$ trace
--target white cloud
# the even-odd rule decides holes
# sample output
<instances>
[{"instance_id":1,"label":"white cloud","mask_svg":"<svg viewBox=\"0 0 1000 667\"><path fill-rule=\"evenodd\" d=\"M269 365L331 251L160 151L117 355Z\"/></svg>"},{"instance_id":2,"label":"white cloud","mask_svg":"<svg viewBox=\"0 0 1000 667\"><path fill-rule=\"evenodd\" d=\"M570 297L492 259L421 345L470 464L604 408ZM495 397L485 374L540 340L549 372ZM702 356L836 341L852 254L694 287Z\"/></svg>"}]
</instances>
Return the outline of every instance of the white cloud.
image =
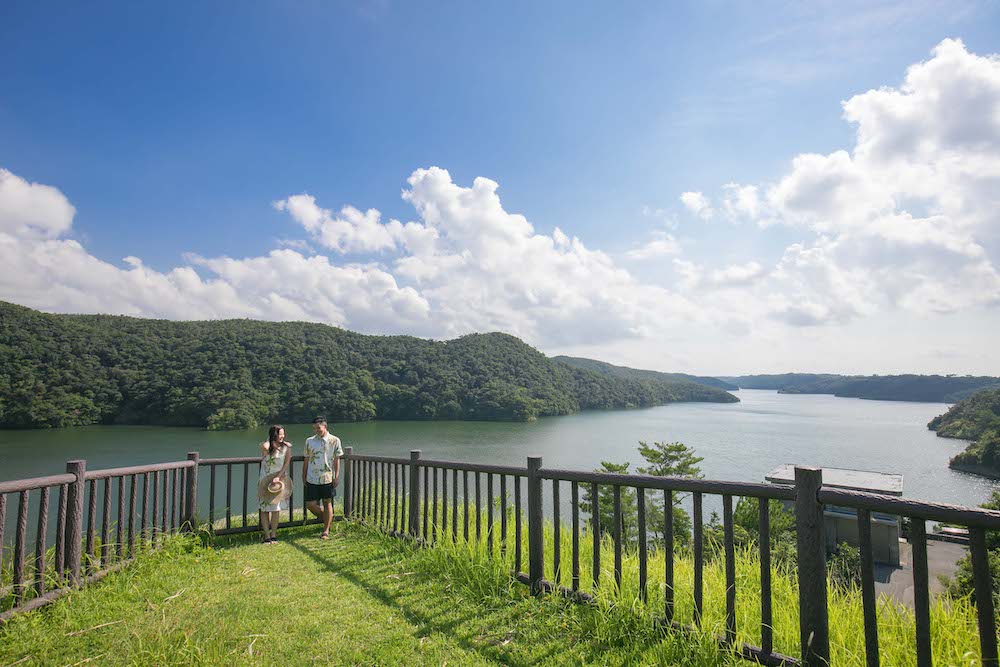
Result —
<instances>
[{"instance_id":1,"label":"white cloud","mask_svg":"<svg viewBox=\"0 0 1000 667\"><path fill-rule=\"evenodd\" d=\"M765 276L767 272L763 266L754 260L741 265L730 265L722 269L714 270L710 275L709 279L711 284L720 287L729 287L749 285Z\"/></svg>"},{"instance_id":2,"label":"white cloud","mask_svg":"<svg viewBox=\"0 0 1000 667\"><path fill-rule=\"evenodd\" d=\"M413 279L433 306L444 334L453 335L470 331L500 330L512 332L538 344L561 344L573 341L597 342L632 337L666 326L696 310L687 300L662 288L641 283L602 252L587 249L582 242L556 229L551 236L537 233L524 216L503 210L495 181L478 177L469 188L454 183L446 170L434 167L415 171L408 180L409 188L402 197L413 205L421 219L414 229L435 232L421 236L427 243L407 246L408 252L395 263L396 273Z\"/></svg>"},{"instance_id":3,"label":"white cloud","mask_svg":"<svg viewBox=\"0 0 1000 667\"><path fill-rule=\"evenodd\" d=\"M102 312L184 319L235 317L326 322L362 331L448 337L475 331L506 330L539 345L617 340L645 335L678 322L697 320L696 310L683 296L637 281L606 254L591 250L557 228L551 235L538 234L524 216L503 210L495 181L478 177L469 188L454 183L447 171L434 167L414 171L402 196L418 212L418 221L381 223L381 212L345 206L336 214L319 206L311 195L295 195L275 204L301 226L316 245L338 254L381 252L387 264L337 261L323 253L304 254L293 239L263 256L246 258L185 256L185 264L167 271L154 270L132 255L123 259L120 267L94 257L78 242L64 237L71 230L73 209L56 188L29 184L5 171L4 175L15 187L5 187L0 194L0 298L51 311Z\"/></svg>"},{"instance_id":4,"label":"white cloud","mask_svg":"<svg viewBox=\"0 0 1000 667\"><path fill-rule=\"evenodd\" d=\"M652 218L656 219L664 227L669 230L675 230L679 224L675 214L673 212L663 208L653 207L645 204L641 209L641 213L643 217Z\"/></svg>"},{"instance_id":5,"label":"white cloud","mask_svg":"<svg viewBox=\"0 0 1000 667\"><path fill-rule=\"evenodd\" d=\"M680 200L689 211L703 220L708 220L712 218L714 211L708 198L701 192L688 191L681 194Z\"/></svg>"},{"instance_id":6,"label":"white cloud","mask_svg":"<svg viewBox=\"0 0 1000 667\"><path fill-rule=\"evenodd\" d=\"M792 324L842 323L880 311L903 309L921 313L942 313L1000 304L1000 275L996 267L996 254L1000 249L1000 57L972 55L959 40L944 40L933 50L931 59L911 66L899 88L884 87L854 96L843 103L844 119L856 125L856 142L852 149L823 154L804 153L793 158L790 170L775 183L762 187L730 183L723 187L723 209L733 218L754 219L762 226L779 224L816 235L789 247L767 282L766 298L773 316ZM696 193L688 207L695 211L708 198Z\"/></svg>"},{"instance_id":7,"label":"white cloud","mask_svg":"<svg viewBox=\"0 0 1000 667\"><path fill-rule=\"evenodd\" d=\"M16 234L25 237L31 236L54 237L61 235L70 229L75 212L74 208L58 189L45 185L31 183L0 167L0 233Z\"/></svg>"},{"instance_id":8,"label":"white cloud","mask_svg":"<svg viewBox=\"0 0 1000 667\"><path fill-rule=\"evenodd\" d=\"M723 208L731 219L738 219L743 218L756 219L760 216L761 208L757 187L752 185L741 185L734 183L730 183L724 186Z\"/></svg>"},{"instance_id":9,"label":"white cloud","mask_svg":"<svg viewBox=\"0 0 1000 667\"><path fill-rule=\"evenodd\" d=\"M316 203L315 198L307 194L299 194L273 203L274 208L280 211L286 211L323 247L342 253L382 251L395 249L403 234L403 226L397 220L390 220L388 224L381 223L381 213L373 208L363 212L352 206L345 206L335 215L331 210L320 208Z\"/></svg>"},{"instance_id":10,"label":"white cloud","mask_svg":"<svg viewBox=\"0 0 1000 667\"><path fill-rule=\"evenodd\" d=\"M504 210L496 181L479 177L469 185L456 184L446 170L435 167L413 171L401 195L414 209L413 221L384 220L380 210L348 206L326 209L309 194L292 195L276 203L305 238L279 241L275 250L258 257L188 257L175 268L158 272L131 255L115 265L93 256L72 236L74 208L59 190L0 170L0 298L51 311L106 312L184 319L235 317L323 321L362 331L448 337L473 331L506 330L548 350L591 354L632 345L631 364L715 372L735 370L789 370L789 358L801 365L842 345L874 371L888 367L878 360L893 354L895 370L907 370L900 361L947 342L972 351L965 357L982 367L988 336L980 330L996 328L1000 283L996 262L1000 235L1000 59L971 55L959 41L944 41L928 61L910 67L901 85L860 94L844 102L844 118L858 128L856 144L828 154L800 154L775 182L750 185L724 182L715 201L702 192L684 192L681 203L700 220L721 218L782 227L763 231L752 225L714 230L719 234L758 234L744 255L711 265L681 253L677 239L662 226L646 244L624 253L629 260L669 258L674 286L669 289L634 276L609 256L563 230L541 233L522 215ZM770 237L796 235L777 260L758 259ZM911 337L901 343L893 322L902 322ZM643 214L669 220L667 212L649 208ZM646 350L651 363L643 363L634 350ZM653 272L661 268L651 262L636 269Z\"/></svg>"},{"instance_id":11,"label":"white cloud","mask_svg":"<svg viewBox=\"0 0 1000 667\"><path fill-rule=\"evenodd\" d=\"M673 235L662 231L657 231L653 233L653 238L645 244L626 252L626 256L630 259L637 260L645 260L663 257L680 253L681 249L679 244Z\"/></svg>"}]
</instances>

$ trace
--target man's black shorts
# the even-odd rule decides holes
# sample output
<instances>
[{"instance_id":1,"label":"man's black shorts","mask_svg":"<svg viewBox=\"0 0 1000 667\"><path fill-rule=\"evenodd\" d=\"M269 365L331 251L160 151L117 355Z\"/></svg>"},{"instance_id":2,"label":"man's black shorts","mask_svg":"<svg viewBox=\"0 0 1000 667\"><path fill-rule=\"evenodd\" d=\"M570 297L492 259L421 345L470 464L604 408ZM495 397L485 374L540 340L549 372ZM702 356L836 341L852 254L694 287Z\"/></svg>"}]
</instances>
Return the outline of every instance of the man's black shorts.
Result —
<instances>
[{"instance_id":1,"label":"man's black shorts","mask_svg":"<svg viewBox=\"0 0 1000 667\"><path fill-rule=\"evenodd\" d=\"M309 502L313 501L318 502L322 500L331 500L337 495L332 483L322 484L314 484L304 481L304 492L305 502Z\"/></svg>"}]
</instances>

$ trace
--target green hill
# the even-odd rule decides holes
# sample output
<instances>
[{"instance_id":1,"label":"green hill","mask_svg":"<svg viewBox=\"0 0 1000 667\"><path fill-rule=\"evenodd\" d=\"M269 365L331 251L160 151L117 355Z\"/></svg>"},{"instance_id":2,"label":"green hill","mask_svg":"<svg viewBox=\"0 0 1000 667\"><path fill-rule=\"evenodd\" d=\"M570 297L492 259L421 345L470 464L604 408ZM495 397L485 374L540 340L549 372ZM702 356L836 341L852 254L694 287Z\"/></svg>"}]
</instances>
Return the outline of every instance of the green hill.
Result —
<instances>
[{"instance_id":1,"label":"green hill","mask_svg":"<svg viewBox=\"0 0 1000 667\"><path fill-rule=\"evenodd\" d=\"M738 386L720 379L712 377L697 376L681 373L670 373L619 366L596 360L586 358L563 356L554 356L554 360L579 368L596 372L605 375L624 378L668 382L689 382L721 389L728 391L739 390Z\"/></svg>"},{"instance_id":2,"label":"green hill","mask_svg":"<svg viewBox=\"0 0 1000 667\"><path fill-rule=\"evenodd\" d=\"M935 418L928 424L928 428L937 432L937 436L963 439L972 441L966 449L951 460L950 467L969 472L1000 478L1000 388L978 392L952 406L946 413Z\"/></svg>"},{"instance_id":3,"label":"green hill","mask_svg":"<svg viewBox=\"0 0 1000 667\"><path fill-rule=\"evenodd\" d=\"M836 396L868 399L928 402L953 402L958 401L984 388L1000 387L1000 378L984 376L924 375L849 376L830 374L791 373L774 375L757 375L726 377L720 378L746 389L770 389L792 394L832 394Z\"/></svg>"},{"instance_id":4,"label":"green hill","mask_svg":"<svg viewBox=\"0 0 1000 667\"><path fill-rule=\"evenodd\" d=\"M0 428L62 427L100 423L206 426L213 429L250 428L273 421L302 422L322 413L335 422L386 419L530 420L539 416L569 414L579 410L642 407L678 401L734 402L733 396L721 390L685 382L668 382L612 377L558 363L513 336L498 333L473 334L443 343L406 336L368 336L321 324L238 320L183 322L100 315L53 315L0 301Z\"/></svg>"}]
</instances>

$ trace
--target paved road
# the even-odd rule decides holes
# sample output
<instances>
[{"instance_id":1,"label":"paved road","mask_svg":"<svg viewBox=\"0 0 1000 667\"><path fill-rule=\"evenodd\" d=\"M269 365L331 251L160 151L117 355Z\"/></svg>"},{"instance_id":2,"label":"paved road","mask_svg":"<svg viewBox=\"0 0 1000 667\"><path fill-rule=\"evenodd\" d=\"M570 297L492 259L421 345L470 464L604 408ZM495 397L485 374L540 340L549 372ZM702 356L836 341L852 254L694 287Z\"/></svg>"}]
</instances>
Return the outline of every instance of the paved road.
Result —
<instances>
[{"instance_id":1,"label":"paved road","mask_svg":"<svg viewBox=\"0 0 1000 667\"><path fill-rule=\"evenodd\" d=\"M899 602L908 606L913 607L913 588L912 553L910 544L900 541L900 555L901 567L897 568L883 565L876 565L876 591L890 596ZM953 576L957 568L957 562L967 554L967 546L946 542L928 541L928 564L930 592L936 594L943 592L944 588L938 577L942 575L948 577Z\"/></svg>"}]
</instances>

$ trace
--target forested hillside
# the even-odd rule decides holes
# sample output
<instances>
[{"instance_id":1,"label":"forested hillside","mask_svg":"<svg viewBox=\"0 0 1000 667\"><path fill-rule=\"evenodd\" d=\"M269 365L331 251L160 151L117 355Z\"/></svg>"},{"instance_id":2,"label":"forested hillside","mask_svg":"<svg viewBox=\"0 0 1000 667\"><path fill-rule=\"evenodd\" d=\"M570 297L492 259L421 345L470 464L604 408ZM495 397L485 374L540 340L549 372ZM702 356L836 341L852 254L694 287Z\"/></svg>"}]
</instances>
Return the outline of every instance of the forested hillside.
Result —
<instances>
[{"instance_id":1,"label":"forested hillside","mask_svg":"<svg viewBox=\"0 0 1000 667\"><path fill-rule=\"evenodd\" d=\"M978 392L954 405L944 414L934 418L928 425L929 429L936 431L938 436L964 439L972 441L966 450L954 457L949 466L959 469L1000 478L1000 388Z\"/></svg>"},{"instance_id":2,"label":"forested hillside","mask_svg":"<svg viewBox=\"0 0 1000 667\"><path fill-rule=\"evenodd\" d=\"M983 376L897 375L875 376L849 376L825 374L790 373L777 375L755 375L720 378L746 389L775 389L782 393L815 394L832 394L837 396L881 400L920 401L927 402L956 402L981 389L1000 386L1000 378Z\"/></svg>"},{"instance_id":3,"label":"forested hillside","mask_svg":"<svg viewBox=\"0 0 1000 667\"><path fill-rule=\"evenodd\" d=\"M676 401L736 401L732 394L689 382L663 382L609 377L556 362L512 336L501 334L473 334L443 343L406 336L368 336L321 324L264 322L248 320L181 322L98 315L52 315L0 301L0 428L58 427L91 424L141 424L205 426L212 429L251 428L273 421L304 422L321 413L334 421L409 419L531 420L538 416L566 414L585 409L644 407Z\"/></svg>"},{"instance_id":4,"label":"forested hillside","mask_svg":"<svg viewBox=\"0 0 1000 667\"><path fill-rule=\"evenodd\" d=\"M634 379L674 382L679 381L692 382L729 391L739 389L737 385L713 377L697 376L681 373L670 373L619 366L592 359L566 356L555 356L553 359L581 369L594 371L604 375Z\"/></svg>"}]
</instances>

